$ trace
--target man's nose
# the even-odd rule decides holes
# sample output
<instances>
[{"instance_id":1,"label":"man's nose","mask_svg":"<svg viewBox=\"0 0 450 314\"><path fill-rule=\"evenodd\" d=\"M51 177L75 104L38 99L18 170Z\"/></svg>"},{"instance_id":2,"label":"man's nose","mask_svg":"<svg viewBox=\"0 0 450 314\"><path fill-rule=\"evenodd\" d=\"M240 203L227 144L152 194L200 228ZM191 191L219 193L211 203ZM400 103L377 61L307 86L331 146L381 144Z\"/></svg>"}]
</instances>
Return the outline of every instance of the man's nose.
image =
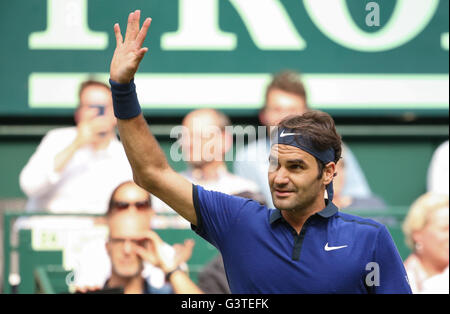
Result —
<instances>
[{"instance_id":1,"label":"man's nose","mask_svg":"<svg viewBox=\"0 0 450 314\"><path fill-rule=\"evenodd\" d=\"M281 167L275 172L274 183L276 185L284 185L288 183L289 181L288 174L287 170L283 167Z\"/></svg>"},{"instance_id":2,"label":"man's nose","mask_svg":"<svg viewBox=\"0 0 450 314\"><path fill-rule=\"evenodd\" d=\"M133 243L131 241L127 240L126 240L124 244L124 247L123 248L125 253L127 254L131 254L133 252L134 248Z\"/></svg>"}]
</instances>

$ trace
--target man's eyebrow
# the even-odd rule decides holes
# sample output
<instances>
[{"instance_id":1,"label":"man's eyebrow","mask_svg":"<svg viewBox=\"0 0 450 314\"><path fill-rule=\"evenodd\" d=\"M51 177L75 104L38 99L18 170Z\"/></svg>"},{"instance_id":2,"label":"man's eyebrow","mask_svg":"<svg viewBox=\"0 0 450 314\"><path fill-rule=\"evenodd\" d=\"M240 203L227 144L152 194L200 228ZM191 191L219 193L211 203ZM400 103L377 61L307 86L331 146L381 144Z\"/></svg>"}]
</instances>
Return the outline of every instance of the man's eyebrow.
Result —
<instances>
[{"instance_id":1,"label":"man's eyebrow","mask_svg":"<svg viewBox=\"0 0 450 314\"><path fill-rule=\"evenodd\" d=\"M294 159L286 161L286 163L291 163L302 164L306 165L306 162L304 160L300 159Z\"/></svg>"}]
</instances>

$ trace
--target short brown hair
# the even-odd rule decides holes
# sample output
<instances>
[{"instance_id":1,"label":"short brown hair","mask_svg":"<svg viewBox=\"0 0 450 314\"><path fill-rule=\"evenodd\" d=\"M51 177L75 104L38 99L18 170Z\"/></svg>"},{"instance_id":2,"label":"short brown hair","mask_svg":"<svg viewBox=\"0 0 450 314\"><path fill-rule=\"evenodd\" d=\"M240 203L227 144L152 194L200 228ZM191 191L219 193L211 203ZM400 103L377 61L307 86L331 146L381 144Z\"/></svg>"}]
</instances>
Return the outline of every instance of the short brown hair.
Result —
<instances>
[{"instance_id":1,"label":"short brown hair","mask_svg":"<svg viewBox=\"0 0 450 314\"><path fill-rule=\"evenodd\" d=\"M315 110L311 110L301 115L288 116L279 123L278 128L284 128L291 129L295 132L301 133L305 138L311 142L315 149L323 151L332 148L335 153L335 158L334 162L337 163L341 157L342 151L342 142L341 137L336 130L333 118L327 113Z\"/></svg>"},{"instance_id":2,"label":"short brown hair","mask_svg":"<svg viewBox=\"0 0 450 314\"><path fill-rule=\"evenodd\" d=\"M307 96L305 88L303 82L302 82L300 73L296 72L292 70L285 70L273 75L271 83L267 86L266 90L265 99L267 104L267 99L268 95L271 90L276 89L299 96L305 100L305 104L307 104Z\"/></svg>"}]
</instances>

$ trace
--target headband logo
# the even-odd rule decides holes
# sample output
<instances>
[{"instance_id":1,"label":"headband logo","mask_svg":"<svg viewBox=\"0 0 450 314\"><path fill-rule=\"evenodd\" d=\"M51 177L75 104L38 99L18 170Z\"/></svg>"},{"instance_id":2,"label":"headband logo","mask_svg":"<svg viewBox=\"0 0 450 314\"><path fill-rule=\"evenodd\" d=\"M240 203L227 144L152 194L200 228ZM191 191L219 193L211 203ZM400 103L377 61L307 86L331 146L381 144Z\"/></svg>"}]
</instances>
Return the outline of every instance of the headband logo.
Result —
<instances>
[{"instance_id":1,"label":"headband logo","mask_svg":"<svg viewBox=\"0 0 450 314\"><path fill-rule=\"evenodd\" d=\"M279 136L282 137L291 136L298 135L302 135L299 133L284 133L285 131L284 129Z\"/></svg>"}]
</instances>

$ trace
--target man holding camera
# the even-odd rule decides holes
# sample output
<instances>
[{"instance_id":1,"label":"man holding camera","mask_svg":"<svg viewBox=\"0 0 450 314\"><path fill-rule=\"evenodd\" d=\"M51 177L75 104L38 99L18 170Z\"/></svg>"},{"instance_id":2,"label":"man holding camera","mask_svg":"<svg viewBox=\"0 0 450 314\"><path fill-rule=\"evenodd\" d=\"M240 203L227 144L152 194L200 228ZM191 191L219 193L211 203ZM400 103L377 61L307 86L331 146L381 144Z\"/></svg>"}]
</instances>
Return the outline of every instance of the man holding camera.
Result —
<instances>
[{"instance_id":1,"label":"man holding camera","mask_svg":"<svg viewBox=\"0 0 450 314\"><path fill-rule=\"evenodd\" d=\"M76 127L59 128L48 132L20 174L20 186L29 199L27 205L27 211L33 211L46 210L53 213L69 213L73 212L96 213L102 213L106 212L109 197L114 188L120 183L132 179L132 173L122 146L118 140L115 133L116 120L113 113L111 93L108 86L98 81L89 80L81 84L79 91L79 104L74 116Z\"/></svg>"}]
</instances>

